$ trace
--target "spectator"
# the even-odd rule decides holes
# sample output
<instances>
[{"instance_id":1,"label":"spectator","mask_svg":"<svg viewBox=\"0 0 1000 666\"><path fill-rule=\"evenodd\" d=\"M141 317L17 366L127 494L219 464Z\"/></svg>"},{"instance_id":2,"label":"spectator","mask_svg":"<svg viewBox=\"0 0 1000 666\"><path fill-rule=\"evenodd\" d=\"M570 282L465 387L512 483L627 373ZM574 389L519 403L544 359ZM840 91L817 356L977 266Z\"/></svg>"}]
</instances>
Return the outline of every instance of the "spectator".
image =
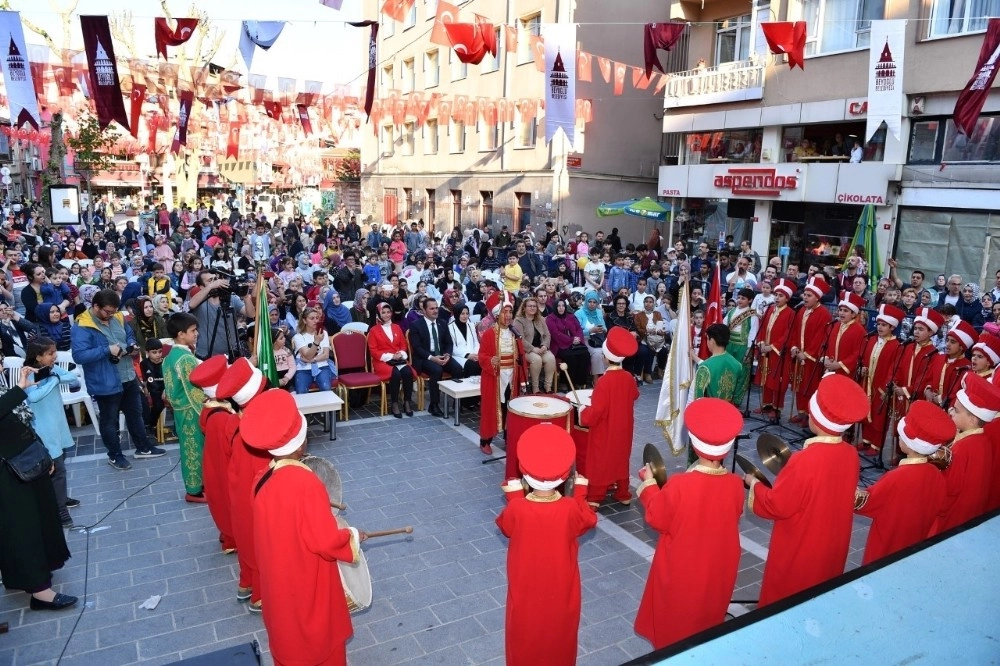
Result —
<instances>
[{"instance_id":1,"label":"spectator","mask_svg":"<svg viewBox=\"0 0 1000 666\"><path fill-rule=\"evenodd\" d=\"M20 295L25 311L25 319L34 324L39 323L37 311L38 305L45 302L41 289L46 282L46 269L37 263L29 262L24 264L22 270L28 278L25 288L21 291Z\"/></svg>"},{"instance_id":2,"label":"spectator","mask_svg":"<svg viewBox=\"0 0 1000 666\"><path fill-rule=\"evenodd\" d=\"M0 304L0 343L2 343L2 357L16 357L25 358L28 342L38 331L37 326L28 321L8 304Z\"/></svg>"},{"instance_id":3,"label":"spectator","mask_svg":"<svg viewBox=\"0 0 1000 666\"><path fill-rule=\"evenodd\" d=\"M937 301L937 308L947 303L958 308L959 301L962 300L962 289L963 285L961 275L954 274L948 277L946 285L946 291L938 296Z\"/></svg>"},{"instance_id":4,"label":"spectator","mask_svg":"<svg viewBox=\"0 0 1000 666\"><path fill-rule=\"evenodd\" d=\"M38 321L37 325L43 335L52 340L57 351L69 351L71 344L70 336L71 328L69 317L64 315L59 306L53 303L42 303L37 306L36 311Z\"/></svg>"},{"instance_id":5,"label":"spectator","mask_svg":"<svg viewBox=\"0 0 1000 666\"><path fill-rule=\"evenodd\" d=\"M981 331L985 321L982 303L979 298L979 286L971 282L965 284L961 290L961 298L955 306L956 312L960 318L973 326L977 331Z\"/></svg>"},{"instance_id":6,"label":"spectator","mask_svg":"<svg viewBox=\"0 0 1000 666\"><path fill-rule=\"evenodd\" d=\"M239 335L236 318L242 315L249 319L254 319L255 312L249 291L241 298L229 291L230 285L228 280L218 279L212 269L201 271L198 277L197 284L189 293L188 311L197 318L200 334L197 341L195 353L197 357L203 360L218 354L228 354L232 357L239 346ZM227 314L223 318L221 311L223 298L227 299Z\"/></svg>"}]
</instances>

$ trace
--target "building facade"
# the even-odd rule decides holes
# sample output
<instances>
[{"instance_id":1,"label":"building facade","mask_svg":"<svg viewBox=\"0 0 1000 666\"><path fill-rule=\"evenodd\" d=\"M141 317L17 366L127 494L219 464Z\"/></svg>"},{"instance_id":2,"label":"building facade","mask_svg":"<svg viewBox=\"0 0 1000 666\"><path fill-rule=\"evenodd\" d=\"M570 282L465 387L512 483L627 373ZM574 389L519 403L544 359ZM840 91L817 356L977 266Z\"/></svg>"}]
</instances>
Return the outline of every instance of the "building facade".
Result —
<instances>
[{"instance_id":1,"label":"building facade","mask_svg":"<svg viewBox=\"0 0 1000 666\"><path fill-rule=\"evenodd\" d=\"M761 255L783 255L801 264L839 265L844 259L865 203L875 206L878 250L883 267L888 253L896 257L903 277L916 267L932 273L959 273L973 280L1000 266L1000 218L995 212L1000 204L1000 93L991 92L974 131L967 137L957 132L952 113L959 94L976 67L990 8L980 3L951 3L940 0L893 2L874 0L755 0L751 3L708 0L704 3L672 2L671 18L691 21L687 60L698 66L674 76L665 89L664 144L678 148L660 167L658 194L675 202L677 235L715 240L720 233L748 240ZM790 69L785 56L770 54L759 24L766 21L806 21L807 30L804 69ZM888 77L897 81L898 109L884 124L869 128L869 89L879 91ZM897 20L902 34L894 51L881 31L873 44L871 20Z\"/></svg>"},{"instance_id":2,"label":"building facade","mask_svg":"<svg viewBox=\"0 0 1000 666\"><path fill-rule=\"evenodd\" d=\"M456 227L463 229L508 226L509 230L544 232L546 221L565 234L613 226L595 216L598 204L656 195L656 180L661 158L658 136L663 100L652 90L629 90L617 97L593 63L593 83L576 79L576 98L592 102L592 121L577 124L575 142L571 147L560 132L550 144L545 144L545 117L541 105L524 114L519 103L511 119L491 125L481 113L473 124L452 116L447 122L433 105L425 118L382 116L376 128L369 124L362 148L362 214L384 222L422 219L428 228L445 235ZM667 6L647 0L618 3L574 3L563 0L478 0L474 4L454 2L460 10L459 22L473 22L479 14L492 24L516 26L516 52L508 52L505 30L500 31L498 56L487 55L480 65L462 64L450 48L429 41L438 5L435 0L418 0L403 24L383 16L378 43L378 99L388 99L395 91L403 101L417 95L426 101L436 94L447 100L459 96L494 101L543 100L544 77L535 64L531 37L540 35L543 23L577 23L577 40L582 50L622 63L642 64L642 23L667 19ZM621 219L621 238L637 242L648 234L652 225L636 218ZM365 16L378 13L381 0L365 0Z\"/></svg>"}]
</instances>

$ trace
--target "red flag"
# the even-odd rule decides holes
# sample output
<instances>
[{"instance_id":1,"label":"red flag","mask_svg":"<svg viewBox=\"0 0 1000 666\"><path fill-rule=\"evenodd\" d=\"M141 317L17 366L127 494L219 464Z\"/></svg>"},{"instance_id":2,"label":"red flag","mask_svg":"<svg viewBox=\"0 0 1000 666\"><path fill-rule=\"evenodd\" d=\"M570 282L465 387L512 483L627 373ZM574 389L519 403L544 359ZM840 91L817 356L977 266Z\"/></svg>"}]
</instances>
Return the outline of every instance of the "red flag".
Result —
<instances>
[{"instance_id":1,"label":"red flag","mask_svg":"<svg viewBox=\"0 0 1000 666\"><path fill-rule=\"evenodd\" d=\"M505 45L508 53L516 53L518 40L517 29L515 25L504 25Z\"/></svg>"},{"instance_id":2,"label":"red flag","mask_svg":"<svg viewBox=\"0 0 1000 666\"><path fill-rule=\"evenodd\" d=\"M448 23L458 23L459 11L458 7L442 0L438 0L437 12L433 24L433 28L429 39L433 43L448 47L452 46L444 25Z\"/></svg>"},{"instance_id":3,"label":"red flag","mask_svg":"<svg viewBox=\"0 0 1000 666\"><path fill-rule=\"evenodd\" d=\"M495 58L498 51L498 43L497 26L492 23L489 18L475 13L476 24L482 37L486 50Z\"/></svg>"},{"instance_id":4,"label":"red flag","mask_svg":"<svg viewBox=\"0 0 1000 666\"><path fill-rule=\"evenodd\" d=\"M760 25L771 52L775 54L787 54L790 69L797 65L804 70L804 51L806 40L806 24L803 20L795 22L765 22Z\"/></svg>"},{"instance_id":5,"label":"red flag","mask_svg":"<svg viewBox=\"0 0 1000 666\"><path fill-rule=\"evenodd\" d=\"M371 27L369 43L368 59L369 67L366 90L365 102L364 106L367 118L370 119L374 99L376 76L376 71L378 63L377 54L377 37L379 26L379 22L369 20L358 22L350 22L347 24L356 27Z\"/></svg>"},{"instance_id":6,"label":"red flag","mask_svg":"<svg viewBox=\"0 0 1000 666\"><path fill-rule=\"evenodd\" d=\"M653 67L665 73L656 53L657 49L671 50L682 34L686 24L681 22L671 22L667 23L649 23L644 26L644 47L645 75L648 80L651 76Z\"/></svg>"},{"instance_id":7,"label":"red flag","mask_svg":"<svg viewBox=\"0 0 1000 666\"><path fill-rule=\"evenodd\" d=\"M605 83L611 83L612 67L612 62L610 59L602 57L598 57L598 62L601 73Z\"/></svg>"},{"instance_id":8,"label":"red flag","mask_svg":"<svg viewBox=\"0 0 1000 666\"><path fill-rule=\"evenodd\" d=\"M968 137L972 135L985 102L997 74L998 59L1000 59L1000 19L990 18L975 71L959 95L954 111L954 122L959 130Z\"/></svg>"},{"instance_id":9,"label":"red flag","mask_svg":"<svg viewBox=\"0 0 1000 666\"><path fill-rule=\"evenodd\" d=\"M180 46L189 40L198 24L199 18L182 18L176 19L176 26L174 30L170 29L167 23L167 18L158 17L153 20L157 55L167 59L167 46Z\"/></svg>"},{"instance_id":10,"label":"red flag","mask_svg":"<svg viewBox=\"0 0 1000 666\"><path fill-rule=\"evenodd\" d=\"M229 126L226 154L226 158L237 158L239 153L240 134L242 125L238 122L232 122Z\"/></svg>"},{"instance_id":11,"label":"red flag","mask_svg":"<svg viewBox=\"0 0 1000 666\"><path fill-rule=\"evenodd\" d=\"M471 64L479 64L486 55L487 50L477 25L468 23L446 23L445 28L452 47L459 60L464 63Z\"/></svg>"},{"instance_id":12,"label":"red flag","mask_svg":"<svg viewBox=\"0 0 1000 666\"><path fill-rule=\"evenodd\" d=\"M80 16L80 20L89 68L90 93L96 107L99 125L102 130L113 122L117 122L124 128L129 128L129 123L124 103L109 24L107 16Z\"/></svg>"},{"instance_id":13,"label":"red flag","mask_svg":"<svg viewBox=\"0 0 1000 666\"><path fill-rule=\"evenodd\" d=\"M615 79L614 84L614 95L618 96L622 95L624 86L625 77L628 66L623 63L614 62L614 75Z\"/></svg>"},{"instance_id":14,"label":"red flag","mask_svg":"<svg viewBox=\"0 0 1000 666\"><path fill-rule=\"evenodd\" d=\"M131 94L130 132L133 137L138 138L139 120L143 103L145 98L146 86L141 84L134 84Z\"/></svg>"},{"instance_id":15,"label":"red flag","mask_svg":"<svg viewBox=\"0 0 1000 666\"><path fill-rule=\"evenodd\" d=\"M280 120L283 112L282 105L279 101L264 101L263 104L266 115L273 120Z\"/></svg>"},{"instance_id":16,"label":"red flag","mask_svg":"<svg viewBox=\"0 0 1000 666\"><path fill-rule=\"evenodd\" d=\"M529 40L533 56L536 69L540 72L545 72L545 47L543 37L532 35Z\"/></svg>"},{"instance_id":17,"label":"red flag","mask_svg":"<svg viewBox=\"0 0 1000 666\"><path fill-rule=\"evenodd\" d=\"M381 13L401 23L405 22L406 15L409 13L414 3L414 0L385 0L381 9Z\"/></svg>"},{"instance_id":18,"label":"red flag","mask_svg":"<svg viewBox=\"0 0 1000 666\"><path fill-rule=\"evenodd\" d=\"M634 88L638 90L645 90L650 86L651 82L650 78L645 73L643 69L638 67L632 66L632 83Z\"/></svg>"},{"instance_id":19,"label":"red flag","mask_svg":"<svg viewBox=\"0 0 1000 666\"><path fill-rule=\"evenodd\" d=\"M158 116L154 113L147 119L148 139L147 151L151 154L155 154L157 150L157 140L158 120Z\"/></svg>"},{"instance_id":20,"label":"red flag","mask_svg":"<svg viewBox=\"0 0 1000 666\"><path fill-rule=\"evenodd\" d=\"M577 77L580 81L587 82L592 82L592 55L584 51L578 49L577 58Z\"/></svg>"},{"instance_id":21,"label":"red flag","mask_svg":"<svg viewBox=\"0 0 1000 666\"><path fill-rule=\"evenodd\" d=\"M306 136L310 136L313 132L307 106L302 104L297 105L298 116L304 132Z\"/></svg>"},{"instance_id":22,"label":"red flag","mask_svg":"<svg viewBox=\"0 0 1000 666\"><path fill-rule=\"evenodd\" d=\"M709 325L723 322L722 311L721 277L719 263L717 261L714 268L714 275L712 283L706 303L706 311L701 336L702 339L699 351L699 358L703 360L709 357L706 332Z\"/></svg>"}]
</instances>

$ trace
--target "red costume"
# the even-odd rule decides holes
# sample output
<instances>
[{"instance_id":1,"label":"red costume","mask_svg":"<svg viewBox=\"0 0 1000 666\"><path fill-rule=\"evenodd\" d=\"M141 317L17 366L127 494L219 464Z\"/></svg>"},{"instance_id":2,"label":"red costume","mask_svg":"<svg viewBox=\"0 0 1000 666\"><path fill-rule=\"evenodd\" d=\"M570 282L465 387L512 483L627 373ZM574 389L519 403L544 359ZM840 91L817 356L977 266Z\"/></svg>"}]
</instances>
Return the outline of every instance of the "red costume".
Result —
<instances>
[{"instance_id":1,"label":"red costume","mask_svg":"<svg viewBox=\"0 0 1000 666\"><path fill-rule=\"evenodd\" d=\"M665 485L658 489L652 479L644 480L637 492L644 507L646 522L660 533L649 574L635 622L635 631L659 649L724 621L736 580L741 552L739 540L739 521L742 514L743 480L723 469L697 464L684 473L671 476ZM685 422L701 441L710 440L728 450L744 422L736 408L722 400L714 398L702 398L693 402L685 412ZM693 438L692 443L698 456L718 460L726 455L709 456ZM713 412L699 416L696 412L706 408ZM709 437L708 432L719 433L719 437Z\"/></svg>"},{"instance_id":2,"label":"red costume","mask_svg":"<svg viewBox=\"0 0 1000 666\"><path fill-rule=\"evenodd\" d=\"M991 479L994 448L981 428L959 433L951 447L951 461L944 473L946 484L946 498L939 508L938 517L929 534L933 536L969 521L984 513L988 504Z\"/></svg>"},{"instance_id":3,"label":"red costume","mask_svg":"<svg viewBox=\"0 0 1000 666\"><path fill-rule=\"evenodd\" d=\"M971 366L970 361L963 356L952 358L939 354L931 358L927 374L927 378L920 392L921 398L925 389L930 388L930 390L944 399L947 406L953 404L958 391L961 387L961 377Z\"/></svg>"},{"instance_id":4,"label":"red costume","mask_svg":"<svg viewBox=\"0 0 1000 666\"><path fill-rule=\"evenodd\" d=\"M199 425L204 437L202 468L205 498L214 521L220 532L223 551L229 551L237 547L232 528L232 520L228 489L228 468L231 455L231 420L233 412L228 402L215 401L217 386L228 369L228 363L225 355L216 355L199 364L191 373L189 378L192 384L202 389L207 398L199 418Z\"/></svg>"},{"instance_id":5,"label":"red costume","mask_svg":"<svg viewBox=\"0 0 1000 666\"><path fill-rule=\"evenodd\" d=\"M792 331L788 344L792 347L798 348L805 355L805 361L799 362L789 359L791 366L791 380L796 399L796 409L799 414L804 414L810 398L816 390L824 371L818 361L830 333L831 314L824 306L818 305L811 309L803 307L796 313L792 326Z\"/></svg>"},{"instance_id":6,"label":"red costume","mask_svg":"<svg viewBox=\"0 0 1000 666\"><path fill-rule=\"evenodd\" d=\"M867 490L867 500L856 512L872 519L862 563L866 565L920 542L925 539L936 517L938 508L945 499L945 478L939 469L927 462L926 458L907 459L901 461L899 466L886 474Z\"/></svg>"},{"instance_id":7,"label":"red costume","mask_svg":"<svg viewBox=\"0 0 1000 666\"><path fill-rule=\"evenodd\" d=\"M772 305L765 314L760 329L760 342L772 346L771 352L760 354L758 381L762 388L761 406L774 406L779 412L783 409L785 393L793 362L788 351L788 342L795 313L793 309L787 306ZM786 292L791 291L790 287Z\"/></svg>"},{"instance_id":8,"label":"red costume","mask_svg":"<svg viewBox=\"0 0 1000 666\"><path fill-rule=\"evenodd\" d=\"M529 484L536 490L523 497L520 493L508 493L509 502L496 519L497 527L510 539L507 558L508 589L506 607L506 662L511 665L532 664L559 666L576 664L577 640L581 607L581 588L578 558L578 538L596 526L597 516L585 503L587 487L585 478L577 477L573 498L563 497L558 493L543 496L535 494L540 487L547 487L567 477L574 458L574 445L566 430L547 423L531 427L522 435L519 463Z\"/></svg>"},{"instance_id":9,"label":"red costume","mask_svg":"<svg viewBox=\"0 0 1000 666\"><path fill-rule=\"evenodd\" d=\"M823 582L843 573L849 549L853 520L853 505L860 469L856 449L842 440L842 433L864 417L868 408L866 396L859 386L850 379L839 375L829 375L823 378L810 404L810 424L822 434L805 441L802 451L793 454L770 489L758 482L752 484L748 502L752 511L759 516L774 520L768 557L765 565L759 607L764 606Z\"/></svg>"},{"instance_id":10,"label":"red costume","mask_svg":"<svg viewBox=\"0 0 1000 666\"><path fill-rule=\"evenodd\" d=\"M503 371L510 371L509 399L516 398L520 393L520 387L528 376L527 360L522 340L514 335L509 327L504 329L498 322L481 333L478 360L482 372L480 380L480 445L484 453L491 451L488 447L493 438L504 428L504 407L509 401L501 395ZM513 478L518 473L517 442L509 439L505 442L506 456L505 479ZM486 304L498 318L502 309L511 308L509 323L512 319L513 302L507 294L501 296L498 292L491 295ZM499 366L495 367L493 362L496 357L500 358Z\"/></svg>"},{"instance_id":11,"label":"red costume","mask_svg":"<svg viewBox=\"0 0 1000 666\"><path fill-rule=\"evenodd\" d=\"M906 397L893 396L893 415L898 419L906 414L910 403L922 397L923 389L926 385L932 356L937 353L935 346L929 341L922 344L904 345L897 366L893 383L895 387L903 389ZM914 324L920 323L929 329L932 335L936 334L945 319L941 314L929 308L918 308L914 320Z\"/></svg>"},{"instance_id":12,"label":"red costume","mask_svg":"<svg viewBox=\"0 0 1000 666\"><path fill-rule=\"evenodd\" d=\"M391 325L392 340L388 337L380 324L376 324L369 329L367 341L372 364L372 372L377 375L381 381L389 381L394 366L380 360L383 354L394 354L399 352L408 353L406 338L400 327L396 324ZM413 359L406 358L408 362Z\"/></svg>"},{"instance_id":13,"label":"red costume","mask_svg":"<svg viewBox=\"0 0 1000 666\"><path fill-rule=\"evenodd\" d=\"M887 397L900 346L899 341L890 334L885 337L877 337L867 340L861 354L863 373L861 384L869 399L869 412L862 424L862 440L864 444L880 449L884 444L891 405L891 396ZM900 309L890 305L881 305L877 319L888 323L894 330L906 314Z\"/></svg>"},{"instance_id":14,"label":"red costume","mask_svg":"<svg viewBox=\"0 0 1000 666\"><path fill-rule=\"evenodd\" d=\"M838 307L844 307L853 312L855 317L846 324L839 321L835 323L831 332L825 356L829 360L836 361L838 365L834 372L853 379L856 377L860 355L865 339L865 329L857 319L857 315L865 305L864 299L853 292L842 292Z\"/></svg>"}]
</instances>

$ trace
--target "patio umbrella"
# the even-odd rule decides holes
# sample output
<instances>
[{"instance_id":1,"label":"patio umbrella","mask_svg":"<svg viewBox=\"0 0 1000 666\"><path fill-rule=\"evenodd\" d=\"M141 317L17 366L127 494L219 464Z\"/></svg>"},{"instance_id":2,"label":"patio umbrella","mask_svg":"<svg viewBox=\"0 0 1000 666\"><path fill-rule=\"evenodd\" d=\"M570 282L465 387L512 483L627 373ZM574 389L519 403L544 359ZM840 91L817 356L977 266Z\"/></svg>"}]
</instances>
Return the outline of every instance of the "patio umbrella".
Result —
<instances>
[{"instance_id":1,"label":"patio umbrella","mask_svg":"<svg viewBox=\"0 0 1000 666\"><path fill-rule=\"evenodd\" d=\"M597 211L598 216L605 217L620 215L628 215L650 219L662 222L667 220L671 208L651 198L647 197L640 199L635 199L610 204L602 203L598 206Z\"/></svg>"},{"instance_id":2,"label":"patio umbrella","mask_svg":"<svg viewBox=\"0 0 1000 666\"><path fill-rule=\"evenodd\" d=\"M877 242L875 213L873 204L866 204L864 208L848 252L848 258L852 253L855 246L860 245L864 247L863 259L866 263L869 280L869 284L874 288L883 275L880 263ZM841 270L846 269L846 258Z\"/></svg>"},{"instance_id":3,"label":"patio umbrella","mask_svg":"<svg viewBox=\"0 0 1000 666\"><path fill-rule=\"evenodd\" d=\"M638 201L638 199L631 199L627 201L612 203L606 203L602 202L598 207L596 212L599 217L608 217L621 215L625 215L625 207Z\"/></svg>"}]
</instances>

